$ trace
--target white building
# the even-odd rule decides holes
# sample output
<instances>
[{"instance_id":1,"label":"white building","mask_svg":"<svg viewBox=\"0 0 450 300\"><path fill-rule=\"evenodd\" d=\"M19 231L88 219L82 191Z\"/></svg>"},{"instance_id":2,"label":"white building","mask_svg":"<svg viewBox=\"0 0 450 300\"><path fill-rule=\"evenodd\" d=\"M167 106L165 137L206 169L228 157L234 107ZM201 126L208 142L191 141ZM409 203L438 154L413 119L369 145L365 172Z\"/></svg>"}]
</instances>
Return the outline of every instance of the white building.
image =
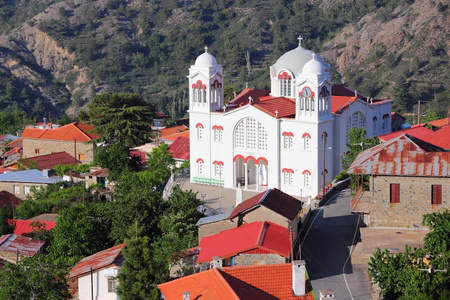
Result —
<instances>
[{"instance_id":1,"label":"white building","mask_svg":"<svg viewBox=\"0 0 450 300\"><path fill-rule=\"evenodd\" d=\"M240 184L244 189L260 191L274 187L292 195L315 196L319 194L323 184L331 181L340 170L340 155L346 151L347 131L353 127L366 127L369 137L390 132L391 100L380 100L368 98L342 86L332 87L330 68L319 56L308 50L301 47L301 37L299 47L282 55L270 69L271 91L266 91L247 88L225 106L223 96L224 76L223 69L205 47L205 52L199 56L189 70L190 110L190 154L191 182L222 185L227 188L235 188Z\"/></svg>"}]
</instances>

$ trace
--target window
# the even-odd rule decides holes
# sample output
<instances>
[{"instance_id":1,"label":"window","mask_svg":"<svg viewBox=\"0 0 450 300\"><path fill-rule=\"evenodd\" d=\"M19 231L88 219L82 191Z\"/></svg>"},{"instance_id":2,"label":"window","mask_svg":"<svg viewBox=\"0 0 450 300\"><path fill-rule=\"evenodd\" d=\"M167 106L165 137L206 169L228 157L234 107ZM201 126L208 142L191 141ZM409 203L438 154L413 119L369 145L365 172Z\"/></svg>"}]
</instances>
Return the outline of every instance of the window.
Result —
<instances>
[{"instance_id":1,"label":"window","mask_svg":"<svg viewBox=\"0 0 450 300\"><path fill-rule=\"evenodd\" d=\"M206 85L203 84L202 81L198 80L197 83L193 84L192 87L192 98L194 102L203 103L207 102L206 101Z\"/></svg>"},{"instance_id":2,"label":"window","mask_svg":"<svg viewBox=\"0 0 450 300\"><path fill-rule=\"evenodd\" d=\"M198 175L203 175L203 165L204 163L202 159L198 159L197 162Z\"/></svg>"},{"instance_id":3,"label":"window","mask_svg":"<svg viewBox=\"0 0 450 300\"><path fill-rule=\"evenodd\" d=\"M215 176L216 177L222 177L223 179L223 163L221 162L217 162L214 164Z\"/></svg>"},{"instance_id":4,"label":"window","mask_svg":"<svg viewBox=\"0 0 450 300\"><path fill-rule=\"evenodd\" d=\"M283 144L285 149L292 149L293 147L293 140L294 136L293 133L289 132L283 132Z\"/></svg>"},{"instance_id":5,"label":"window","mask_svg":"<svg viewBox=\"0 0 450 300\"><path fill-rule=\"evenodd\" d=\"M199 122L196 126L197 132L197 140L203 140L203 125L200 123Z\"/></svg>"},{"instance_id":6,"label":"window","mask_svg":"<svg viewBox=\"0 0 450 300\"><path fill-rule=\"evenodd\" d=\"M20 186L16 185L13 186L14 194L20 194Z\"/></svg>"},{"instance_id":7,"label":"window","mask_svg":"<svg viewBox=\"0 0 450 300\"><path fill-rule=\"evenodd\" d=\"M24 194L26 195L30 194L30 186L24 186Z\"/></svg>"},{"instance_id":8,"label":"window","mask_svg":"<svg viewBox=\"0 0 450 300\"><path fill-rule=\"evenodd\" d=\"M284 169L282 170L283 176L283 181L285 185L292 185L293 183L294 171L291 169Z\"/></svg>"},{"instance_id":9,"label":"window","mask_svg":"<svg viewBox=\"0 0 450 300\"><path fill-rule=\"evenodd\" d=\"M304 149L304 151L306 151L310 150L310 141L311 137L308 133L304 133L302 137L303 137Z\"/></svg>"},{"instance_id":10,"label":"window","mask_svg":"<svg viewBox=\"0 0 450 300\"><path fill-rule=\"evenodd\" d=\"M348 131L352 128L364 128L365 126L365 117L361 112L357 111L358 112L355 112L348 118L346 126L346 134L347 132L346 140L348 143Z\"/></svg>"},{"instance_id":11,"label":"window","mask_svg":"<svg viewBox=\"0 0 450 300\"><path fill-rule=\"evenodd\" d=\"M376 127L377 123L377 117L373 117L373 136L376 136L377 134L377 125Z\"/></svg>"},{"instance_id":12,"label":"window","mask_svg":"<svg viewBox=\"0 0 450 300\"><path fill-rule=\"evenodd\" d=\"M116 289L118 284L118 282L117 278L111 277L109 277L108 280L108 293L116 293Z\"/></svg>"},{"instance_id":13,"label":"window","mask_svg":"<svg viewBox=\"0 0 450 300\"><path fill-rule=\"evenodd\" d=\"M35 154L40 154L40 149L35 149Z\"/></svg>"},{"instance_id":14,"label":"window","mask_svg":"<svg viewBox=\"0 0 450 300\"><path fill-rule=\"evenodd\" d=\"M442 186L440 185L432 185L432 190L431 194L432 200L432 204L442 204Z\"/></svg>"},{"instance_id":15,"label":"window","mask_svg":"<svg viewBox=\"0 0 450 300\"><path fill-rule=\"evenodd\" d=\"M390 203L400 203L400 184L390 184Z\"/></svg>"},{"instance_id":16,"label":"window","mask_svg":"<svg viewBox=\"0 0 450 300\"><path fill-rule=\"evenodd\" d=\"M384 130L388 130L389 128L389 114L385 114L384 116L383 114L383 120L382 129Z\"/></svg>"},{"instance_id":17,"label":"window","mask_svg":"<svg viewBox=\"0 0 450 300\"><path fill-rule=\"evenodd\" d=\"M217 142L222 142L223 140L223 127L221 126L213 126L214 137L214 141Z\"/></svg>"},{"instance_id":18,"label":"window","mask_svg":"<svg viewBox=\"0 0 450 300\"><path fill-rule=\"evenodd\" d=\"M234 145L235 149L248 150L263 151L267 150L267 132L264 127L261 123L252 118L244 118L236 127L234 134Z\"/></svg>"},{"instance_id":19,"label":"window","mask_svg":"<svg viewBox=\"0 0 450 300\"><path fill-rule=\"evenodd\" d=\"M303 171L304 181L304 187L310 187L310 180L311 174L308 170L304 170L306 171Z\"/></svg>"},{"instance_id":20,"label":"window","mask_svg":"<svg viewBox=\"0 0 450 300\"><path fill-rule=\"evenodd\" d=\"M280 81L280 92L281 96L290 97L291 95L291 83L292 77L286 72L281 73L278 78Z\"/></svg>"},{"instance_id":21,"label":"window","mask_svg":"<svg viewBox=\"0 0 450 300\"><path fill-rule=\"evenodd\" d=\"M83 161L85 160L85 155L81 153L79 153L78 156L78 160Z\"/></svg>"}]
</instances>

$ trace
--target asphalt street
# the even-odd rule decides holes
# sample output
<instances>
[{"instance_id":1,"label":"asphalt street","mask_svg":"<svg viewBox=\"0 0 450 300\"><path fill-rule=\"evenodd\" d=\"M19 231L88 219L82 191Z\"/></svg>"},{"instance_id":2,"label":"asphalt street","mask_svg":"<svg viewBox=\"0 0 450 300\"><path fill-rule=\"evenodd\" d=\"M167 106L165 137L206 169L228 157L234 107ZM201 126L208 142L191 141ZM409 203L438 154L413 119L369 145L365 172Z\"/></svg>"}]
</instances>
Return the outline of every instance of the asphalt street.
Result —
<instances>
[{"instance_id":1,"label":"asphalt street","mask_svg":"<svg viewBox=\"0 0 450 300\"><path fill-rule=\"evenodd\" d=\"M346 189L338 193L334 196L322 207L314 210L308 226L306 232L301 249L302 255L302 259L306 261L306 267L310 277L316 299L319 299L319 290L326 289L334 291L334 300L355 299L371 299L372 290L369 277L367 271L367 265L352 265L351 258L351 254L357 242L360 241L359 224L359 216L350 214L350 190Z\"/></svg>"}]
</instances>

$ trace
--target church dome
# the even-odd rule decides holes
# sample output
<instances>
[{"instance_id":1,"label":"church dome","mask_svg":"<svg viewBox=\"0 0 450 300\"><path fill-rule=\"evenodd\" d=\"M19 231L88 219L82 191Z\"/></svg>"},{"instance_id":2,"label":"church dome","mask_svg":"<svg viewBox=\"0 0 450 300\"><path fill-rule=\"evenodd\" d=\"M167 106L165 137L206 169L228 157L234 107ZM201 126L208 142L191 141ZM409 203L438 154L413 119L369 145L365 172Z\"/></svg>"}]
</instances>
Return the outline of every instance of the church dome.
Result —
<instances>
[{"instance_id":1,"label":"church dome","mask_svg":"<svg viewBox=\"0 0 450 300\"><path fill-rule=\"evenodd\" d=\"M319 75L327 72L327 70L326 66L317 59L318 56L317 55L313 53L313 58L310 60L303 66L302 71L303 74L314 75Z\"/></svg>"},{"instance_id":2,"label":"church dome","mask_svg":"<svg viewBox=\"0 0 450 300\"><path fill-rule=\"evenodd\" d=\"M197 57L196 61L195 62L195 66L200 67L207 67L216 66L217 64L217 62L214 56L207 52L208 47L205 47L205 53L204 53Z\"/></svg>"},{"instance_id":3,"label":"church dome","mask_svg":"<svg viewBox=\"0 0 450 300\"><path fill-rule=\"evenodd\" d=\"M296 75L302 72L305 65L308 62L313 58L314 53L311 51L302 47L301 44L301 37L298 38L300 42L298 47L282 55L276 62L272 67L276 73L283 69L289 70L295 75ZM318 61L325 66L326 65L320 56L316 55Z\"/></svg>"}]
</instances>

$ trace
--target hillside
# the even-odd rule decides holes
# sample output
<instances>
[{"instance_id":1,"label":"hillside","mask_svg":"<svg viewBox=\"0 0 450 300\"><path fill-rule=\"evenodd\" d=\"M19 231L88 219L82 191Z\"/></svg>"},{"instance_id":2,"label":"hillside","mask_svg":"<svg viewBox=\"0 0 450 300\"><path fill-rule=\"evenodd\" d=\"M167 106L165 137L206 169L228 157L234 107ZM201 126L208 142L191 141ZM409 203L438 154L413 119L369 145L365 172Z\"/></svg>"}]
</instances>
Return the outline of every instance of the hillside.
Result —
<instances>
[{"instance_id":1,"label":"hillside","mask_svg":"<svg viewBox=\"0 0 450 300\"><path fill-rule=\"evenodd\" d=\"M106 91L138 92L160 111L181 118L187 109L186 76L190 66L206 44L226 71L227 95L231 97L235 88L239 92L247 82L250 87L269 88L268 67L283 53L295 47L299 33L305 37L303 44L323 56L334 68L334 82L344 81L347 85L373 97L393 98L400 113L409 111L418 99L432 101L432 105L443 111L449 105L450 69L448 65L450 19L448 6L432 1L389 0L380 1L348 0L309 1L257 0L218 1L98 0L39 1L39 5L32 0L0 1L0 109L20 109L33 116L41 116L51 111L53 115L69 114L75 115L86 106L94 95Z\"/></svg>"}]
</instances>

